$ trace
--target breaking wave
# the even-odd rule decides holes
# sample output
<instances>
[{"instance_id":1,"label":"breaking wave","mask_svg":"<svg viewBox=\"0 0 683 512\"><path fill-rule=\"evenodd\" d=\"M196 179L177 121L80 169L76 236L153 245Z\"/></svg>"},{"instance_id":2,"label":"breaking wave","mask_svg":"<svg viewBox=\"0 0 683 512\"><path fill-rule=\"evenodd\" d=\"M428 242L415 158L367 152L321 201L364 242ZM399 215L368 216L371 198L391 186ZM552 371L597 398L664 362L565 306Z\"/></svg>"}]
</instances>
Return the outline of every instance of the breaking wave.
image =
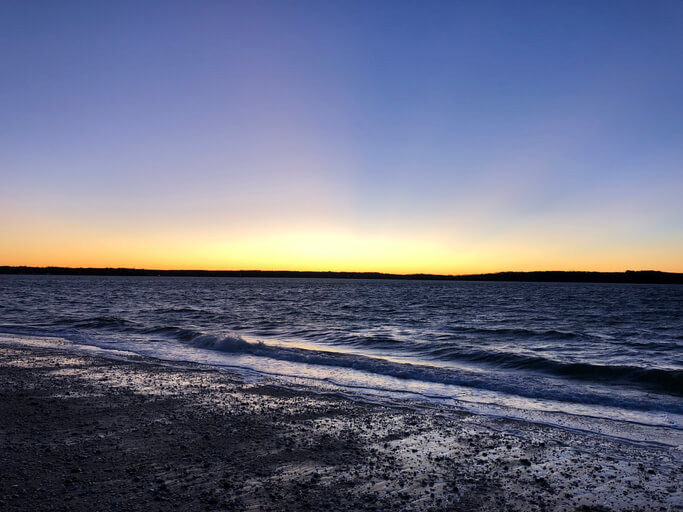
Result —
<instances>
[{"instance_id":1,"label":"breaking wave","mask_svg":"<svg viewBox=\"0 0 683 512\"><path fill-rule=\"evenodd\" d=\"M261 342L250 342L235 334L217 336L188 330L180 336L188 344L197 348L269 358L288 362L346 368L402 379L409 379L433 383L463 386L508 393L533 398L576 402L599 405L610 405L639 410L651 410L656 407L649 401L628 401L601 393L593 393L583 388L573 388L559 382L554 387L545 382L541 385L533 385L536 379L532 376L503 372L479 372L420 364L415 364L362 355L272 345ZM644 381L654 388L674 394L681 394L682 372L673 372L617 367L598 367L594 365L563 365L555 362L557 373L563 376L592 374L603 371L603 378ZM683 404L669 403L675 407L670 412L683 413Z\"/></svg>"}]
</instances>

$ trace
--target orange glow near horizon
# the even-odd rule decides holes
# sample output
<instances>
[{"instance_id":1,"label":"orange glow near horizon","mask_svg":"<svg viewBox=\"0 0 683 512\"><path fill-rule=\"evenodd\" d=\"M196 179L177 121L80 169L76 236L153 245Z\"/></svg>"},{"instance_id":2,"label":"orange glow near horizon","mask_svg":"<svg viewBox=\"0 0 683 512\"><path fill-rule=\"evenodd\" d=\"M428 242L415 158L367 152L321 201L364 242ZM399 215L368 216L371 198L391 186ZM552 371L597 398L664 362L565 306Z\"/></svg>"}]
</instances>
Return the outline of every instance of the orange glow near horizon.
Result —
<instances>
[{"instance_id":1,"label":"orange glow near horizon","mask_svg":"<svg viewBox=\"0 0 683 512\"><path fill-rule=\"evenodd\" d=\"M350 231L290 231L268 232L260 234L236 233L218 237L197 233L147 235L143 233L102 236L88 231L67 234L58 231L39 233L31 230L13 235L15 243L0 248L0 265L136 268L158 269L340 271L398 273L468 274L507 271L561 270L616 271L649 269L673 272L683 271L680 259L680 246L667 252L645 247L633 247L615 257L579 244L548 244L546 239L498 239L465 243L445 243L436 236L358 234Z\"/></svg>"}]
</instances>

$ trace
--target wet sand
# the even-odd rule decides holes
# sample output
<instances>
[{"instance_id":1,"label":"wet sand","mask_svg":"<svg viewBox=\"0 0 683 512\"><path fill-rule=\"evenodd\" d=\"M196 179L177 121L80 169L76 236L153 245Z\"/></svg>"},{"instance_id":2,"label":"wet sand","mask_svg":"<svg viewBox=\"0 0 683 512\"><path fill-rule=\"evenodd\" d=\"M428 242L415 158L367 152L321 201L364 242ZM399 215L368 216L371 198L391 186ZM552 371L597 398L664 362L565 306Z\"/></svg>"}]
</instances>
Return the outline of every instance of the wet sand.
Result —
<instances>
[{"instance_id":1,"label":"wet sand","mask_svg":"<svg viewBox=\"0 0 683 512\"><path fill-rule=\"evenodd\" d=\"M487 510L683 510L682 449L634 443L594 434L526 422L468 414L448 408L379 405L336 395L245 382L235 375L183 364L162 364L141 358L120 361L46 348L31 348L0 344L0 510L90 510Z\"/></svg>"}]
</instances>

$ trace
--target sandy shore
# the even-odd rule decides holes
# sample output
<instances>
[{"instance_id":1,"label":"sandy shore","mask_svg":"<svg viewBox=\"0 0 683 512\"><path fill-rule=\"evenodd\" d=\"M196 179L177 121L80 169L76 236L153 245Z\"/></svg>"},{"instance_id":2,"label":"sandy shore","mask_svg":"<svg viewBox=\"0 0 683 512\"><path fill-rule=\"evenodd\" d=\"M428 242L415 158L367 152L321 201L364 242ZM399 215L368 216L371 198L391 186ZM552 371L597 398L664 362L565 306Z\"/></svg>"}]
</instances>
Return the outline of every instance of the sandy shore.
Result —
<instances>
[{"instance_id":1,"label":"sandy shore","mask_svg":"<svg viewBox=\"0 0 683 512\"><path fill-rule=\"evenodd\" d=\"M237 376L184 365L161 365L148 360L118 361L44 348L26 348L0 344L0 510L493 510L683 510L682 450L641 444L549 426L461 413L449 409L381 406L336 396L242 382Z\"/></svg>"}]
</instances>

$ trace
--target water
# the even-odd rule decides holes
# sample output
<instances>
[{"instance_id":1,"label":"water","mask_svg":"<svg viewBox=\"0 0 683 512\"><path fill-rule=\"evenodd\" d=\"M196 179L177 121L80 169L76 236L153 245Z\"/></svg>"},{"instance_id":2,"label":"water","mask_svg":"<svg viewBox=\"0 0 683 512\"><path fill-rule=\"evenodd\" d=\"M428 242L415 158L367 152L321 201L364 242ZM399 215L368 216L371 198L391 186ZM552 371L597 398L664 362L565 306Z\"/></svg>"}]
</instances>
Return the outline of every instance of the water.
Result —
<instances>
[{"instance_id":1,"label":"water","mask_svg":"<svg viewBox=\"0 0 683 512\"><path fill-rule=\"evenodd\" d=\"M51 276L0 276L0 333L18 338L64 339L79 346L93 346L105 350L122 350L161 359L190 361L275 378L278 382L304 384L390 400L402 397L439 402L490 413L534 417L542 413L560 423L559 415L634 423L683 430L683 287L672 285L639 285L552 283L511 283L363 280Z\"/></svg>"}]
</instances>

